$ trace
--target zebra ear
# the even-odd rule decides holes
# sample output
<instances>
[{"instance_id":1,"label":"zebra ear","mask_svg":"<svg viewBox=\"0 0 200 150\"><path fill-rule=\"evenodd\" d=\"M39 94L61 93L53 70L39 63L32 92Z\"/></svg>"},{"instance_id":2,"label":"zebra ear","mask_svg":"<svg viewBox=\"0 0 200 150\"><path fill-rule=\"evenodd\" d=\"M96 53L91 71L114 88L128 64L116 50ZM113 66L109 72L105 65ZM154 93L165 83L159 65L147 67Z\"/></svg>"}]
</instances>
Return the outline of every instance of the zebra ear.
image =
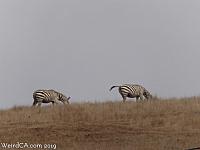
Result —
<instances>
[{"instance_id":1,"label":"zebra ear","mask_svg":"<svg viewBox=\"0 0 200 150\"><path fill-rule=\"evenodd\" d=\"M69 100L71 98L70 95L67 99Z\"/></svg>"}]
</instances>

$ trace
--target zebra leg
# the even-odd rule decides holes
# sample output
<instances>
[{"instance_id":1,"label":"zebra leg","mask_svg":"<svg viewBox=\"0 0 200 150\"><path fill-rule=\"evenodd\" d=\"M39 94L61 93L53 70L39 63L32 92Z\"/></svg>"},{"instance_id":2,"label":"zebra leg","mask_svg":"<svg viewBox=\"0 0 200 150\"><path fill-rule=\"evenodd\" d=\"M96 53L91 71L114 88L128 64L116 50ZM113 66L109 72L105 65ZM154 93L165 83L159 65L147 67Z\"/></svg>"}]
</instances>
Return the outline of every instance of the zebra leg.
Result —
<instances>
[{"instance_id":1,"label":"zebra leg","mask_svg":"<svg viewBox=\"0 0 200 150\"><path fill-rule=\"evenodd\" d=\"M139 96L141 100L142 102L143 100L143 95L141 93L140 96Z\"/></svg>"},{"instance_id":2,"label":"zebra leg","mask_svg":"<svg viewBox=\"0 0 200 150\"><path fill-rule=\"evenodd\" d=\"M121 90L120 93L123 99L123 102L127 101L126 100L126 94L125 96L122 92L121 94Z\"/></svg>"},{"instance_id":3,"label":"zebra leg","mask_svg":"<svg viewBox=\"0 0 200 150\"><path fill-rule=\"evenodd\" d=\"M139 96L136 97L136 102L138 102L139 98Z\"/></svg>"},{"instance_id":4,"label":"zebra leg","mask_svg":"<svg viewBox=\"0 0 200 150\"><path fill-rule=\"evenodd\" d=\"M126 100L126 96L122 96L123 100L123 104Z\"/></svg>"},{"instance_id":5,"label":"zebra leg","mask_svg":"<svg viewBox=\"0 0 200 150\"><path fill-rule=\"evenodd\" d=\"M41 107L42 102L38 102L38 107Z\"/></svg>"},{"instance_id":6,"label":"zebra leg","mask_svg":"<svg viewBox=\"0 0 200 150\"><path fill-rule=\"evenodd\" d=\"M52 101L53 106L55 106L55 103L57 106L58 103L56 101Z\"/></svg>"},{"instance_id":7,"label":"zebra leg","mask_svg":"<svg viewBox=\"0 0 200 150\"><path fill-rule=\"evenodd\" d=\"M57 106L58 103L59 105L58 100L54 100L53 102L52 100L53 107L56 103Z\"/></svg>"},{"instance_id":8,"label":"zebra leg","mask_svg":"<svg viewBox=\"0 0 200 150\"><path fill-rule=\"evenodd\" d=\"M32 106L36 106L37 102L38 101L33 100L35 101L33 102Z\"/></svg>"}]
</instances>

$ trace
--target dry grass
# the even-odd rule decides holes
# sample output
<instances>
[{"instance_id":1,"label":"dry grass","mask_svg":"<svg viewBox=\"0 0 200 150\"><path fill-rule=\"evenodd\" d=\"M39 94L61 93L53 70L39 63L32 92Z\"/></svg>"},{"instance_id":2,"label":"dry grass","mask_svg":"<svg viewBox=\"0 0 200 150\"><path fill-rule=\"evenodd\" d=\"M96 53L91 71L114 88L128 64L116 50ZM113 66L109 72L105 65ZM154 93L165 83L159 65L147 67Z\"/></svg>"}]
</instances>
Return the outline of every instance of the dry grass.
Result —
<instances>
[{"instance_id":1,"label":"dry grass","mask_svg":"<svg viewBox=\"0 0 200 150\"><path fill-rule=\"evenodd\" d=\"M37 108L21 107L15 107L11 109L0 111L0 118L1 122L0 127L0 142L6 142L10 143L23 142L38 144L57 144L57 149L82 150L161 150L183 150L189 148L200 146L200 98L184 98L186 99L162 100L141 103L137 103L129 101L125 103L119 102L93 103L71 104L72 105L62 106Z\"/></svg>"}]
</instances>

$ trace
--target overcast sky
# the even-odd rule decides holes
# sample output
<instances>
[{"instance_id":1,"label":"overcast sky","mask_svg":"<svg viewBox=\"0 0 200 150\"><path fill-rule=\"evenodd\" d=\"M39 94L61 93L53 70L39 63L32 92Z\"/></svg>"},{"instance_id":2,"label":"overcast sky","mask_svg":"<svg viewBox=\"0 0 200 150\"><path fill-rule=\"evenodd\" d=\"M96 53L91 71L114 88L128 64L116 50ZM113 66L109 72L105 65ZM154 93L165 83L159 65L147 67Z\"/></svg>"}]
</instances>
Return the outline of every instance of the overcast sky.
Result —
<instances>
[{"instance_id":1,"label":"overcast sky","mask_svg":"<svg viewBox=\"0 0 200 150\"><path fill-rule=\"evenodd\" d=\"M97 1L93 0L7 0L0 0L0 66L1 70L0 75L0 108L11 107L15 105L32 105L32 94L34 90L41 89L55 89L65 94L72 97L71 101L89 101L120 100L121 98L116 88L111 92L108 91L112 85L120 85L126 83L141 84L149 90L152 94L161 97L179 97L200 95L200 16L200 0L170 0L166 1L156 0L101 0Z\"/></svg>"}]
</instances>

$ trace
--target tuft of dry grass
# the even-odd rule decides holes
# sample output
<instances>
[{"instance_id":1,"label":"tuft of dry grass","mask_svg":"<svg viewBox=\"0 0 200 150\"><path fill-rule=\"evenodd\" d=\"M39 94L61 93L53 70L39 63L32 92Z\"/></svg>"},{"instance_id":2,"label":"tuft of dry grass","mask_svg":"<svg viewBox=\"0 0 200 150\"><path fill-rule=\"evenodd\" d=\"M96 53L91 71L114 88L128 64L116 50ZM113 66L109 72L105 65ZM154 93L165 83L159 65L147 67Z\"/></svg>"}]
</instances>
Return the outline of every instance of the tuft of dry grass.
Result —
<instances>
[{"instance_id":1,"label":"tuft of dry grass","mask_svg":"<svg viewBox=\"0 0 200 150\"><path fill-rule=\"evenodd\" d=\"M129 150L181 150L200 146L200 98L196 97L190 98L164 100L159 99L155 101L143 102L139 102L127 101L126 103L118 102L90 103L76 103L64 106L51 106L38 108L24 107L22 106L0 111L0 135L1 143L5 142L8 143L25 142L35 144L56 144L58 149L81 150Z\"/></svg>"}]
</instances>

